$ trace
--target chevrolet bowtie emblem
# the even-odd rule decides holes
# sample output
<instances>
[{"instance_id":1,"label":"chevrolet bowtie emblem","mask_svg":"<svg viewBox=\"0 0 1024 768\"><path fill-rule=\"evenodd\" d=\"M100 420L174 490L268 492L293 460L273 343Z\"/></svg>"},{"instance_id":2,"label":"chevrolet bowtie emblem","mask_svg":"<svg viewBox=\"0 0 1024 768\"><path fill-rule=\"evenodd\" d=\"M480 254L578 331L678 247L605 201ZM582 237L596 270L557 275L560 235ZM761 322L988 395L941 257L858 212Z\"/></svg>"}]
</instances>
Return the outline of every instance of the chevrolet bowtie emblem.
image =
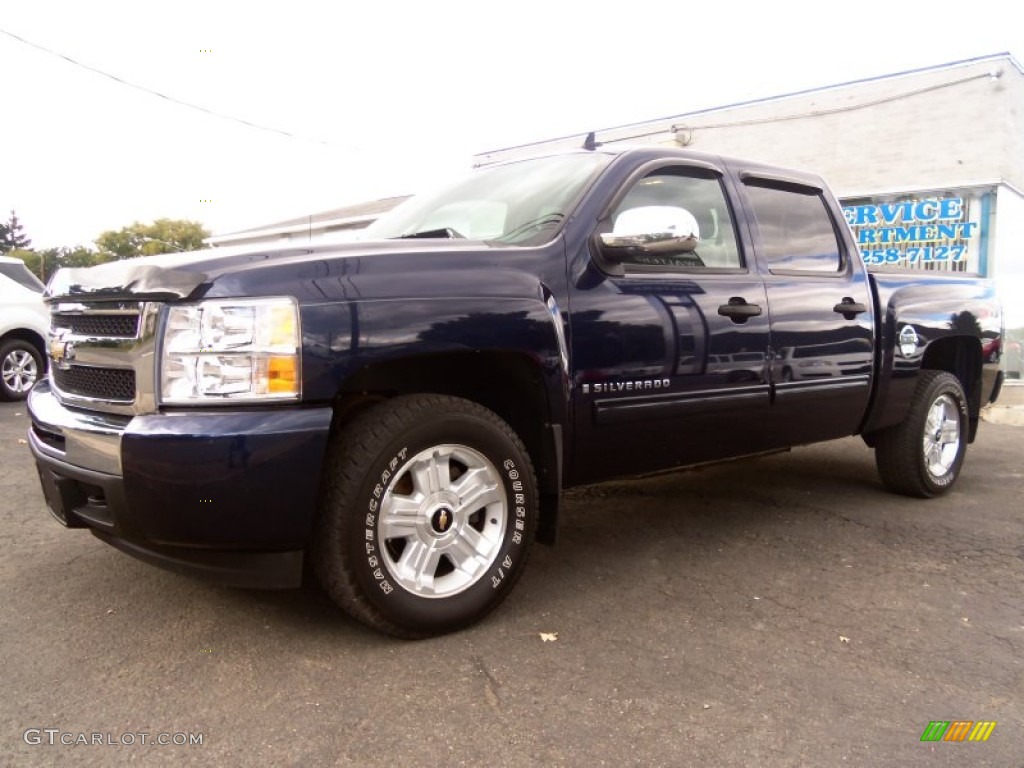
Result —
<instances>
[{"instance_id":1,"label":"chevrolet bowtie emblem","mask_svg":"<svg viewBox=\"0 0 1024 768\"><path fill-rule=\"evenodd\" d=\"M447 530L448 524L448 514L446 510L442 510L440 515L439 522L439 527L441 531Z\"/></svg>"},{"instance_id":2,"label":"chevrolet bowtie emblem","mask_svg":"<svg viewBox=\"0 0 1024 768\"><path fill-rule=\"evenodd\" d=\"M75 348L73 342L66 342L59 338L51 341L50 348L50 357L59 368L66 369L70 367L70 361L75 359Z\"/></svg>"}]
</instances>

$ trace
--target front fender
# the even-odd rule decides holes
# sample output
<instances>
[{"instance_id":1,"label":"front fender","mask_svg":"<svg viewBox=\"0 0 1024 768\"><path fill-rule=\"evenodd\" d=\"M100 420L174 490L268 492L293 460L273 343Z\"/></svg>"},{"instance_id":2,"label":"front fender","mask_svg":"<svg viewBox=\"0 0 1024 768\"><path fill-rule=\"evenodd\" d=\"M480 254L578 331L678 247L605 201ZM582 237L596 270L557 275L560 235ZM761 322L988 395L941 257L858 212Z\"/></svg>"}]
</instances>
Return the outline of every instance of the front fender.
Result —
<instances>
[{"instance_id":1,"label":"front fender","mask_svg":"<svg viewBox=\"0 0 1024 768\"><path fill-rule=\"evenodd\" d=\"M406 299L368 299L302 306L303 366L303 398L307 401L331 401L352 377L367 369L403 361L420 360L425 364L454 355L479 354L511 355L523 360L541 376L551 412L550 421L565 422L569 392L569 362L561 309L553 295L539 282L531 284L531 295L429 296Z\"/></svg>"}]
</instances>

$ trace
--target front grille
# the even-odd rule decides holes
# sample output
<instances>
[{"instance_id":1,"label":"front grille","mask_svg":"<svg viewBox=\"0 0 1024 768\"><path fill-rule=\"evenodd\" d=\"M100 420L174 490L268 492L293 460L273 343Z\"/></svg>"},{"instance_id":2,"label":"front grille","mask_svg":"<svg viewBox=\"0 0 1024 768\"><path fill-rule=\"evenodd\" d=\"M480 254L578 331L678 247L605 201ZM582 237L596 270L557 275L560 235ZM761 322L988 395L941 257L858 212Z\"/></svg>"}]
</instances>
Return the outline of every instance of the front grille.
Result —
<instances>
[{"instance_id":1,"label":"front grille","mask_svg":"<svg viewBox=\"0 0 1024 768\"><path fill-rule=\"evenodd\" d=\"M54 329L69 329L73 334L94 337L135 338L138 332L139 314L98 314L94 315L78 314L55 313L51 316Z\"/></svg>"},{"instance_id":2,"label":"front grille","mask_svg":"<svg viewBox=\"0 0 1024 768\"><path fill-rule=\"evenodd\" d=\"M112 414L128 415L153 412L155 408L154 377L155 334L160 304L121 300L96 300L72 301L68 298L51 304L51 328L48 341L50 359L50 381L57 396L65 405Z\"/></svg>"},{"instance_id":3,"label":"front grille","mask_svg":"<svg viewBox=\"0 0 1024 768\"><path fill-rule=\"evenodd\" d=\"M72 366L66 370L53 365L51 371L54 382L59 390L67 394L96 399L130 403L135 399L136 385L134 370L78 366Z\"/></svg>"}]
</instances>

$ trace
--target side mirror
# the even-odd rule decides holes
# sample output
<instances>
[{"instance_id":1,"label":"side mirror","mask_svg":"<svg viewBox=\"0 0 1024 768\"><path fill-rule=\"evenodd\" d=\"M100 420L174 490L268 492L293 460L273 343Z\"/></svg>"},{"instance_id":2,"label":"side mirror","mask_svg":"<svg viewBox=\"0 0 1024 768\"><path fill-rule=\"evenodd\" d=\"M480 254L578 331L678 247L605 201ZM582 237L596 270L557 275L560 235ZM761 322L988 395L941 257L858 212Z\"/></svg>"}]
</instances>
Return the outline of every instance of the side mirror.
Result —
<instances>
[{"instance_id":1,"label":"side mirror","mask_svg":"<svg viewBox=\"0 0 1024 768\"><path fill-rule=\"evenodd\" d=\"M698 223L693 215L685 209L672 206L645 206L626 210L615 219L612 233L604 233L599 236L602 254L611 261L618 263L638 254L669 255L691 252L695 249L700 239Z\"/></svg>"}]
</instances>

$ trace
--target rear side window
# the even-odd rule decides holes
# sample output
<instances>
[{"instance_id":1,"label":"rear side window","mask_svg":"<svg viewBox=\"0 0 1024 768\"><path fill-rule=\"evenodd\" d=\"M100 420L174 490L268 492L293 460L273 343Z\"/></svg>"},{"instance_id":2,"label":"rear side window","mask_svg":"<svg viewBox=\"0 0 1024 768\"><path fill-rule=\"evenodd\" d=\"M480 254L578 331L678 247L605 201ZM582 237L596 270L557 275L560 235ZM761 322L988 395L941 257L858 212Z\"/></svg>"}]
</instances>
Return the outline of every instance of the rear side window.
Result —
<instances>
[{"instance_id":1,"label":"rear side window","mask_svg":"<svg viewBox=\"0 0 1024 768\"><path fill-rule=\"evenodd\" d=\"M0 275L10 279L22 286L37 293L43 293L45 285L33 275L24 264L0 263Z\"/></svg>"},{"instance_id":2,"label":"rear side window","mask_svg":"<svg viewBox=\"0 0 1024 768\"><path fill-rule=\"evenodd\" d=\"M825 273L837 273L842 267L842 250L826 205L819 191L808 188L767 186L753 181L745 185L760 235L761 253L771 271L811 271Z\"/></svg>"}]
</instances>

